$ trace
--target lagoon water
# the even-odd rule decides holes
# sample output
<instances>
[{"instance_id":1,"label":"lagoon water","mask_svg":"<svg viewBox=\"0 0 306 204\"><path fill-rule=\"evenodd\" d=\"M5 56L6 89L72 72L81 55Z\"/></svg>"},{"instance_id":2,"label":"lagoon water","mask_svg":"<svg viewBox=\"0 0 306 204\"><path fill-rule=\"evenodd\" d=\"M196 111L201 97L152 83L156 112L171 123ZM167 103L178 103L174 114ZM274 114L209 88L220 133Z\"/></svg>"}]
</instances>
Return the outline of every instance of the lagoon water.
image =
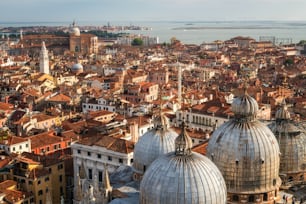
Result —
<instances>
[{"instance_id":1,"label":"lagoon water","mask_svg":"<svg viewBox=\"0 0 306 204\"><path fill-rule=\"evenodd\" d=\"M172 37L174 37L186 44L200 44L204 42L211 42L215 40L227 40L233 37L238 36L252 37L256 40L259 40L260 36L272 36L279 39L283 39L291 41L295 43L306 39L306 21L194 21L196 22L188 21L152 21L144 22L136 21L134 22L109 22L110 25L119 26L133 25L153 28L148 30L134 30L124 31L130 33L147 35L152 36L158 36L160 43L169 42ZM32 26L36 25L51 26L69 26L70 22L12 22L8 23L4 22L0 22L0 27L19 26ZM91 25L100 26L107 25L108 22L85 22L79 21L77 25Z\"/></svg>"}]
</instances>

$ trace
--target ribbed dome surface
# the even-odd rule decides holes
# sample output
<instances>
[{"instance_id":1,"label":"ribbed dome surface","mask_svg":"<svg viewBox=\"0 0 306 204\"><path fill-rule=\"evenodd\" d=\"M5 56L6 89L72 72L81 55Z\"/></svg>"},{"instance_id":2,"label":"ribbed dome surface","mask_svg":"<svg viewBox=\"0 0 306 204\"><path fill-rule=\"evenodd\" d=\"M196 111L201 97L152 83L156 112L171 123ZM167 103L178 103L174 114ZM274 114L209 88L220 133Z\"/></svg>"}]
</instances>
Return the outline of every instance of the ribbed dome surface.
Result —
<instances>
[{"instance_id":1,"label":"ribbed dome surface","mask_svg":"<svg viewBox=\"0 0 306 204\"><path fill-rule=\"evenodd\" d=\"M270 128L275 135L280 147L281 156L280 165L280 173L290 173L302 171L305 171L306 165L306 135L305 131L302 131L295 122L290 120L290 113L287 108L287 107L284 103L281 108L276 112L276 121L269 125Z\"/></svg>"},{"instance_id":2,"label":"ribbed dome surface","mask_svg":"<svg viewBox=\"0 0 306 204\"><path fill-rule=\"evenodd\" d=\"M232 108L235 113L235 118L221 125L213 134L208 144L207 151L207 155L216 165L222 173L226 183L228 192L235 193L245 193L249 194L267 192L277 189L280 185L279 170L280 161L279 154L280 152L278 143L274 135L266 125L257 120L255 116L258 109L258 104L253 98L246 94L244 96L236 98L233 104Z\"/></svg>"},{"instance_id":3,"label":"ribbed dome surface","mask_svg":"<svg viewBox=\"0 0 306 204\"><path fill-rule=\"evenodd\" d=\"M206 157L194 152L188 155L179 156L172 152L164 156L160 157L152 163L150 167L145 174L140 185L140 203L143 204L219 204L226 204L226 186L221 174L217 167Z\"/></svg>"},{"instance_id":4,"label":"ribbed dome surface","mask_svg":"<svg viewBox=\"0 0 306 204\"><path fill-rule=\"evenodd\" d=\"M235 114L235 115L239 116L243 116L256 115L256 114L258 110L258 104L255 99L250 96L247 94L246 94L241 97L235 98L232 104L232 110Z\"/></svg>"},{"instance_id":5,"label":"ribbed dome surface","mask_svg":"<svg viewBox=\"0 0 306 204\"><path fill-rule=\"evenodd\" d=\"M287 107L284 101L280 109L277 110L275 114L275 118L278 120L285 120L290 119L290 112L289 112Z\"/></svg>"},{"instance_id":6,"label":"ribbed dome surface","mask_svg":"<svg viewBox=\"0 0 306 204\"><path fill-rule=\"evenodd\" d=\"M163 130L162 128L154 128L148 132L143 135L138 141L135 146L134 151L134 161L133 166L136 171L140 173L144 173L144 169L147 169L152 162L157 158L162 155L173 151L175 150L175 139L178 135L174 130L170 129Z\"/></svg>"}]
</instances>

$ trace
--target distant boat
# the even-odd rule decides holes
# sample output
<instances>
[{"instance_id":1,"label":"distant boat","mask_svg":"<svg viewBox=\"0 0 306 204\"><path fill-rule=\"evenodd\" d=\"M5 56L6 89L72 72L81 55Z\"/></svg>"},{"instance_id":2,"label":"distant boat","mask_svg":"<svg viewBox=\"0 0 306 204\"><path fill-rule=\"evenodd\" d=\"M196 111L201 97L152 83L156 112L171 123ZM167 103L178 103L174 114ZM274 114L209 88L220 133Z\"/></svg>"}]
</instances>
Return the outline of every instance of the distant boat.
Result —
<instances>
[{"instance_id":1,"label":"distant boat","mask_svg":"<svg viewBox=\"0 0 306 204\"><path fill-rule=\"evenodd\" d=\"M187 23L184 25L193 25L193 23Z\"/></svg>"}]
</instances>

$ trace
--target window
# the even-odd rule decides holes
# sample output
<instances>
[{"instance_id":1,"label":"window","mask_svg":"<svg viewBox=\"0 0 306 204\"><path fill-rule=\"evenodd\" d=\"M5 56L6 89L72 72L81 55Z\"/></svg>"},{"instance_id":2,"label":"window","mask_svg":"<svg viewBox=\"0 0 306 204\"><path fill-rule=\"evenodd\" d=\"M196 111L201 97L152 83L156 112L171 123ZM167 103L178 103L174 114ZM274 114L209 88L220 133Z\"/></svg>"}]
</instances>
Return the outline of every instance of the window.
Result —
<instances>
[{"instance_id":1,"label":"window","mask_svg":"<svg viewBox=\"0 0 306 204\"><path fill-rule=\"evenodd\" d=\"M62 182L62 175L59 175L59 182Z\"/></svg>"},{"instance_id":2,"label":"window","mask_svg":"<svg viewBox=\"0 0 306 204\"><path fill-rule=\"evenodd\" d=\"M80 154L81 154L81 150L77 150L77 153Z\"/></svg>"},{"instance_id":3,"label":"window","mask_svg":"<svg viewBox=\"0 0 306 204\"><path fill-rule=\"evenodd\" d=\"M97 154L97 158L101 159L101 154Z\"/></svg>"},{"instance_id":4,"label":"window","mask_svg":"<svg viewBox=\"0 0 306 204\"><path fill-rule=\"evenodd\" d=\"M266 193L264 193L263 197L263 201L268 201L268 194Z\"/></svg>"},{"instance_id":5,"label":"window","mask_svg":"<svg viewBox=\"0 0 306 204\"><path fill-rule=\"evenodd\" d=\"M255 202L255 198L254 195L250 195L248 199L248 202Z\"/></svg>"},{"instance_id":6,"label":"window","mask_svg":"<svg viewBox=\"0 0 306 204\"><path fill-rule=\"evenodd\" d=\"M34 183L32 181L28 181L28 184L31 185Z\"/></svg>"},{"instance_id":7,"label":"window","mask_svg":"<svg viewBox=\"0 0 306 204\"><path fill-rule=\"evenodd\" d=\"M90 156L91 156L91 152L87 152L87 155Z\"/></svg>"},{"instance_id":8,"label":"window","mask_svg":"<svg viewBox=\"0 0 306 204\"><path fill-rule=\"evenodd\" d=\"M42 183L40 182L42 181L38 180L38 185Z\"/></svg>"},{"instance_id":9,"label":"window","mask_svg":"<svg viewBox=\"0 0 306 204\"><path fill-rule=\"evenodd\" d=\"M239 196L237 195L233 195L233 201L239 201Z\"/></svg>"},{"instance_id":10,"label":"window","mask_svg":"<svg viewBox=\"0 0 306 204\"><path fill-rule=\"evenodd\" d=\"M58 166L58 170L63 169L63 164L59 164Z\"/></svg>"},{"instance_id":11,"label":"window","mask_svg":"<svg viewBox=\"0 0 306 204\"><path fill-rule=\"evenodd\" d=\"M108 156L108 160L111 161L112 161L112 157L110 156Z\"/></svg>"},{"instance_id":12,"label":"window","mask_svg":"<svg viewBox=\"0 0 306 204\"><path fill-rule=\"evenodd\" d=\"M133 159L130 159L130 163L133 163Z\"/></svg>"},{"instance_id":13,"label":"window","mask_svg":"<svg viewBox=\"0 0 306 204\"><path fill-rule=\"evenodd\" d=\"M46 177L45 180L45 182L49 181L49 177Z\"/></svg>"},{"instance_id":14,"label":"window","mask_svg":"<svg viewBox=\"0 0 306 204\"><path fill-rule=\"evenodd\" d=\"M13 151L15 151L15 147L13 147Z\"/></svg>"},{"instance_id":15,"label":"window","mask_svg":"<svg viewBox=\"0 0 306 204\"><path fill-rule=\"evenodd\" d=\"M91 179L92 179L92 169L88 169L88 178Z\"/></svg>"},{"instance_id":16,"label":"window","mask_svg":"<svg viewBox=\"0 0 306 204\"><path fill-rule=\"evenodd\" d=\"M55 151L57 149L57 145L54 145L53 148Z\"/></svg>"},{"instance_id":17,"label":"window","mask_svg":"<svg viewBox=\"0 0 306 204\"><path fill-rule=\"evenodd\" d=\"M63 188L64 187L60 186L60 194L63 195Z\"/></svg>"},{"instance_id":18,"label":"window","mask_svg":"<svg viewBox=\"0 0 306 204\"><path fill-rule=\"evenodd\" d=\"M47 152L51 151L50 150L50 147L47 147Z\"/></svg>"},{"instance_id":19,"label":"window","mask_svg":"<svg viewBox=\"0 0 306 204\"><path fill-rule=\"evenodd\" d=\"M41 190L39 190L38 193L38 195L43 195L43 191Z\"/></svg>"},{"instance_id":20,"label":"window","mask_svg":"<svg viewBox=\"0 0 306 204\"><path fill-rule=\"evenodd\" d=\"M99 171L98 174L98 178L99 182L102 182L103 176L102 171Z\"/></svg>"},{"instance_id":21,"label":"window","mask_svg":"<svg viewBox=\"0 0 306 204\"><path fill-rule=\"evenodd\" d=\"M19 147L20 151L22 148L21 144Z\"/></svg>"},{"instance_id":22,"label":"window","mask_svg":"<svg viewBox=\"0 0 306 204\"><path fill-rule=\"evenodd\" d=\"M119 163L123 163L123 159L119 158Z\"/></svg>"},{"instance_id":23,"label":"window","mask_svg":"<svg viewBox=\"0 0 306 204\"><path fill-rule=\"evenodd\" d=\"M53 172L52 171L52 168L49 168L49 173Z\"/></svg>"}]
</instances>

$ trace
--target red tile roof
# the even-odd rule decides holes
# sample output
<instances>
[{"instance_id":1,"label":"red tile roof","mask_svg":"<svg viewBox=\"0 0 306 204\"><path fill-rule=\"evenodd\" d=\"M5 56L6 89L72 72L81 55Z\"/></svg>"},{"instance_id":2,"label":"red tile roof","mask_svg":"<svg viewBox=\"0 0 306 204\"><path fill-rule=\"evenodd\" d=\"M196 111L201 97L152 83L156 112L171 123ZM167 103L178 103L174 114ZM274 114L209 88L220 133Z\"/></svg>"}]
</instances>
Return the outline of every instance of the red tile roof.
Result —
<instances>
[{"instance_id":1,"label":"red tile roof","mask_svg":"<svg viewBox=\"0 0 306 204\"><path fill-rule=\"evenodd\" d=\"M54 102L64 102L68 103L72 100L71 99L70 97L60 93L61 94L58 94L48 99L47 101Z\"/></svg>"},{"instance_id":2,"label":"red tile roof","mask_svg":"<svg viewBox=\"0 0 306 204\"><path fill-rule=\"evenodd\" d=\"M104 147L109 150L113 150L111 151L127 154L133 152L134 148L134 142L128 141L123 139L111 137L112 136L107 136L97 135L99 136L95 136L95 138L91 137L85 138L77 143L90 146L97 146Z\"/></svg>"}]
</instances>

